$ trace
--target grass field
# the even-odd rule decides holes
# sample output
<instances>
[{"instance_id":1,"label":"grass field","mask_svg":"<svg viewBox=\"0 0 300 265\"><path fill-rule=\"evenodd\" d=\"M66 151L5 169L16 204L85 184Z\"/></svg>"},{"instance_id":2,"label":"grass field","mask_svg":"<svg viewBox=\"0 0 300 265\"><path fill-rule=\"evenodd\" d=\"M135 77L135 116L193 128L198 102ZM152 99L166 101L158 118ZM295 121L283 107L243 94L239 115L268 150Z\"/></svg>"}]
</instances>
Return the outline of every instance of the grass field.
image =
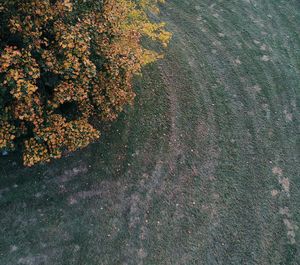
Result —
<instances>
[{"instance_id":1,"label":"grass field","mask_svg":"<svg viewBox=\"0 0 300 265\"><path fill-rule=\"evenodd\" d=\"M161 9L160 19L167 22L168 28L173 34L173 39L164 59L145 70L142 78L136 81L137 96L135 106L124 113L117 122L104 128L101 141L64 159L30 169L23 169L13 155L0 158L0 265L56 265L60 264L97 265L172 264L189 265L232 265L300 265L300 175L299 151L300 47L300 2L296 0L169 0Z\"/></svg>"}]
</instances>

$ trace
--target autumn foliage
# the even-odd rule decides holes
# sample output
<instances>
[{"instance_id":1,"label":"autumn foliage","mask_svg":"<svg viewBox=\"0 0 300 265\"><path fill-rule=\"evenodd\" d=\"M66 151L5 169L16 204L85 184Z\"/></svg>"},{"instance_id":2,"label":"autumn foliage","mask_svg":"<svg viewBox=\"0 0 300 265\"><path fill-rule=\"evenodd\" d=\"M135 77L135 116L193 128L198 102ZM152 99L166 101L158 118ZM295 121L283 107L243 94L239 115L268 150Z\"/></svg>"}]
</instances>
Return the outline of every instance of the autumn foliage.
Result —
<instances>
[{"instance_id":1,"label":"autumn foliage","mask_svg":"<svg viewBox=\"0 0 300 265\"><path fill-rule=\"evenodd\" d=\"M149 20L148 14L157 12L157 3L164 0L106 0L102 1L88 0L2 0L0 6L0 146L0 150L12 150L21 147L25 166L31 166L37 163L50 161L51 158L60 158L64 153L84 147L99 138L100 131L93 125L93 121L114 121L127 104L132 104L135 96L132 85L132 78L141 72L142 67L159 59L161 55L154 51L144 48L140 41L143 38L158 42L165 47L170 39L170 33L164 30L164 23L154 23Z\"/></svg>"}]
</instances>

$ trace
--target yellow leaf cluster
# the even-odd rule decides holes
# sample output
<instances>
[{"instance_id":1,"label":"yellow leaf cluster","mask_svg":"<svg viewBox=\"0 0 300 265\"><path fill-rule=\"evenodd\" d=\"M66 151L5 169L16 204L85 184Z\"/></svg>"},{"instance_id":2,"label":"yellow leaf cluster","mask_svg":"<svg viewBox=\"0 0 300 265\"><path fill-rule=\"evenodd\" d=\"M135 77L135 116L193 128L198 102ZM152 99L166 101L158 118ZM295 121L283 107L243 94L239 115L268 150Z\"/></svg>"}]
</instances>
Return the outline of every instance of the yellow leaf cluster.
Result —
<instances>
[{"instance_id":1,"label":"yellow leaf cluster","mask_svg":"<svg viewBox=\"0 0 300 265\"><path fill-rule=\"evenodd\" d=\"M42 143L38 143L36 139L34 138L30 138L29 140L25 140L23 158L24 165L30 167L34 165L35 164L43 162L48 162L50 161L50 157L47 148L46 144Z\"/></svg>"},{"instance_id":2,"label":"yellow leaf cluster","mask_svg":"<svg viewBox=\"0 0 300 265\"><path fill-rule=\"evenodd\" d=\"M94 128L89 123L86 119L79 119L81 120L76 120L68 123L67 125L66 136L66 140L65 138L67 149L68 147L68 151L74 151L80 148L86 147L88 144L94 141L100 137L100 135L99 131Z\"/></svg>"},{"instance_id":3,"label":"yellow leaf cluster","mask_svg":"<svg viewBox=\"0 0 300 265\"><path fill-rule=\"evenodd\" d=\"M12 94L14 98L19 99L26 96L31 95L37 90L36 81L40 76L40 73L38 65L35 60L28 51L23 50L19 51L14 47L7 46L4 50L0 57L0 66L1 64L0 73L5 73L5 77L2 84L10 89L10 93Z\"/></svg>"},{"instance_id":4,"label":"yellow leaf cluster","mask_svg":"<svg viewBox=\"0 0 300 265\"><path fill-rule=\"evenodd\" d=\"M7 121L1 121L0 119L0 149L6 148L9 149L13 149L14 145L13 140L17 137L15 136L16 130L15 126L11 124Z\"/></svg>"}]
</instances>

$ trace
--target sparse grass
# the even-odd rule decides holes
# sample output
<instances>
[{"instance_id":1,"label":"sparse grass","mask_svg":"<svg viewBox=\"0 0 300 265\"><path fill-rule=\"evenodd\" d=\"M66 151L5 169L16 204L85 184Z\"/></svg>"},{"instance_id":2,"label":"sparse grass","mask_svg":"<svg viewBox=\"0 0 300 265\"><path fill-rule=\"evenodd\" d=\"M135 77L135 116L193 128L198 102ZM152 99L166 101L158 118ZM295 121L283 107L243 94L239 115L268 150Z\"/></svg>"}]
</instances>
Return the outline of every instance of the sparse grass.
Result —
<instances>
[{"instance_id":1,"label":"sparse grass","mask_svg":"<svg viewBox=\"0 0 300 265\"><path fill-rule=\"evenodd\" d=\"M145 70L142 80L136 82L138 95L134 108L127 110L114 125L105 128L101 142L61 160L31 169L23 169L12 165L13 157L1 158L0 199L0 264L110 264L238 264L299 264L299 229L300 215L298 209L300 204L299 153L299 97L300 43L298 29L300 18L300 7L298 1L244 1L172 0L162 7L162 20L166 21L174 35L173 41L163 61ZM289 178L289 193L284 191L281 178ZM288 213L280 214L280 208L288 207ZM277 196L272 196L272 190L278 190ZM261 60L265 54L270 60Z\"/></svg>"}]
</instances>

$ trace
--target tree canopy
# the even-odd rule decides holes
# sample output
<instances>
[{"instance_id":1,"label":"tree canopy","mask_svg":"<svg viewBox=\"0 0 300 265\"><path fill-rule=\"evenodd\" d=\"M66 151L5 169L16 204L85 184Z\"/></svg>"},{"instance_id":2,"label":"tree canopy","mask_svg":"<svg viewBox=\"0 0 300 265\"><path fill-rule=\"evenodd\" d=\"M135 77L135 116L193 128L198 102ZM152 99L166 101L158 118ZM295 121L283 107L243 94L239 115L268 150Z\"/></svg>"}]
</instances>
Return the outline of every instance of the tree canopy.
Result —
<instances>
[{"instance_id":1,"label":"tree canopy","mask_svg":"<svg viewBox=\"0 0 300 265\"><path fill-rule=\"evenodd\" d=\"M89 0L3 0L0 7L0 150L12 150L20 147L23 153L24 165L29 166L42 162L47 162L54 158L60 158L64 152L72 151L86 146L100 137L100 132L93 124L93 120L114 121L127 104L132 104L135 96L132 85L132 77L141 72L142 67L161 58L161 54L143 47L140 39L145 37L166 47L171 36L165 29L165 24L151 22L147 13L158 12L157 4L163 0L105 0L101 1Z\"/></svg>"}]
</instances>

